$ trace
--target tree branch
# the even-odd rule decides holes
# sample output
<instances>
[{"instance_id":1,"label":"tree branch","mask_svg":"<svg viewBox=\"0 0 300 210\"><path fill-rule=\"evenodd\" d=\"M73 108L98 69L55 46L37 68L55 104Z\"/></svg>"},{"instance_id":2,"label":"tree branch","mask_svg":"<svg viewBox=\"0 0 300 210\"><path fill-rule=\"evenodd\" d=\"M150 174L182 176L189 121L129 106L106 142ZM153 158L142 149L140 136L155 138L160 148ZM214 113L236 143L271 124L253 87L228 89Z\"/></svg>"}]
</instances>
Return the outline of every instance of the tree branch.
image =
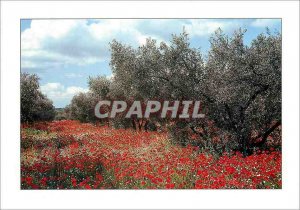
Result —
<instances>
[{"instance_id":1,"label":"tree branch","mask_svg":"<svg viewBox=\"0 0 300 210\"><path fill-rule=\"evenodd\" d=\"M261 88L258 90L254 92L254 93L249 99L242 107L243 111L246 110L257 97L259 95L268 89L270 87L267 85L261 85Z\"/></svg>"},{"instance_id":2,"label":"tree branch","mask_svg":"<svg viewBox=\"0 0 300 210\"><path fill-rule=\"evenodd\" d=\"M200 132L196 131L195 127L194 126L190 126L191 130L196 134L201 136L199 137L202 137L203 139L204 135L204 134Z\"/></svg>"},{"instance_id":3,"label":"tree branch","mask_svg":"<svg viewBox=\"0 0 300 210\"><path fill-rule=\"evenodd\" d=\"M253 142L255 143L252 143L252 146L261 147L266 142L267 138L277 127L281 125L281 120L277 121L274 125L269 128L264 132L260 133L259 135L252 139L252 142L260 138L262 138L262 141L261 141L257 143Z\"/></svg>"}]
</instances>

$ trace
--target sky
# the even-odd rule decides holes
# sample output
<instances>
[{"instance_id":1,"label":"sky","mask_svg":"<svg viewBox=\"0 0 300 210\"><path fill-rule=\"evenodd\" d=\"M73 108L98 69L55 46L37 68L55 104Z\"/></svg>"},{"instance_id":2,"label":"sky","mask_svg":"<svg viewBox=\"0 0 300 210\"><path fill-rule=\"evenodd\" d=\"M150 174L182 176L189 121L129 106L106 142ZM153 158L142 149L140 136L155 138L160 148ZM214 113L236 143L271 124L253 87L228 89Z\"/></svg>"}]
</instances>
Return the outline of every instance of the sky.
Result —
<instances>
[{"instance_id":1,"label":"sky","mask_svg":"<svg viewBox=\"0 0 300 210\"><path fill-rule=\"evenodd\" d=\"M137 47L145 43L146 38L151 37L159 42L163 41L167 43L171 40L172 34L178 34L182 32L184 28L189 35L192 47L199 48L206 55L210 47L209 38L219 27L228 35L240 28L247 29L244 39L245 44L249 45L252 40L256 38L258 34L265 32L267 27L273 32L281 32L281 23L280 19L36 19L32 20L24 18L21 22L21 72L25 72L38 75L40 79L40 90L52 100L55 108L62 108L69 104L73 96L78 93L88 91L88 85L87 83L89 76L94 77L100 75L111 77L112 75L109 65L110 59L109 42L115 39L125 44Z\"/></svg>"}]
</instances>

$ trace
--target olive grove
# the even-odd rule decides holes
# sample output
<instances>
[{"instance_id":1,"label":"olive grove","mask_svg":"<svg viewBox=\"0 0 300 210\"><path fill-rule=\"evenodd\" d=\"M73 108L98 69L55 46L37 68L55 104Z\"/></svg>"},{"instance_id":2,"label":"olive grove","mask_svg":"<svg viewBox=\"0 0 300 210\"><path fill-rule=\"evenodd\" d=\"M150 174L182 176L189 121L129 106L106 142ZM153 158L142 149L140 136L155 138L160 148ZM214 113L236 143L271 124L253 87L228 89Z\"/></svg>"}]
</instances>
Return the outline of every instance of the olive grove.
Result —
<instances>
[{"instance_id":1,"label":"olive grove","mask_svg":"<svg viewBox=\"0 0 300 210\"><path fill-rule=\"evenodd\" d=\"M111 121L113 126L138 129L164 129L168 130L173 141L182 145L191 144L221 153L228 150L239 150L246 155L252 152L254 148L265 148L268 136L275 131L280 133L281 119L281 34L272 34L268 31L259 35L247 46L244 42L244 35L247 31L239 29L231 36L226 35L219 28L210 39L211 46L207 56L203 55L199 49L191 47L188 34L184 31L178 35L173 35L169 44L149 38L144 45L136 48L114 40L110 43L111 57L110 65L114 78L97 77L88 79L90 92L77 94L68 107L72 118L87 122L95 122L100 121L94 116L93 109L98 100L124 100L129 101L138 100L146 102L150 100L200 100L206 117L202 119L162 119L153 114L147 119L126 119L121 116L106 121Z\"/></svg>"}]
</instances>

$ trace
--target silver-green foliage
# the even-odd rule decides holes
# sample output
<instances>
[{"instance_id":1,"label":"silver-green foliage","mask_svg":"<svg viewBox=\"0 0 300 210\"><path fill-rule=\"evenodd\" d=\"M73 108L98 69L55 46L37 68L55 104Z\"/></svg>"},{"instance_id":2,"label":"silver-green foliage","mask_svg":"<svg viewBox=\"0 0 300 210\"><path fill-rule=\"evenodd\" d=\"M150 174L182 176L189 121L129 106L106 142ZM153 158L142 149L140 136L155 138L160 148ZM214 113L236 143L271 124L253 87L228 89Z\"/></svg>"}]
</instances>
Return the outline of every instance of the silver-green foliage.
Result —
<instances>
[{"instance_id":1,"label":"silver-green foliage","mask_svg":"<svg viewBox=\"0 0 300 210\"><path fill-rule=\"evenodd\" d=\"M21 122L27 122L40 121L51 120L54 118L55 114L55 110L51 100L50 100L43 94L42 93L39 88L39 79L36 74L31 75L27 73L21 73L21 79L20 77L21 87Z\"/></svg>"}]
</instances>

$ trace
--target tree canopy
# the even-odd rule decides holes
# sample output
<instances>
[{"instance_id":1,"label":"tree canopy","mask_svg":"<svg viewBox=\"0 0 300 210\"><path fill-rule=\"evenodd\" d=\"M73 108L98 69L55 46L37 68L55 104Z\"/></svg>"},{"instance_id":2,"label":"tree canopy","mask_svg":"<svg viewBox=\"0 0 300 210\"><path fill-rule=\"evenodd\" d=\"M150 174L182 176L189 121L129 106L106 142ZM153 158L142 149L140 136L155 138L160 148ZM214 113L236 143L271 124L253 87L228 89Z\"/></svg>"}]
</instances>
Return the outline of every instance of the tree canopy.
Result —
<instances>
[{"instance_id":1,"label":"tree canopy","mask_svg":"<svg viewBox=\"0 0 300 210\"><path fill-rule=\"evenodd\" d=\"M53 105L51 100L50 100L43 94L42 93L39 88L39 79L36 74L31 75L27 73L21 73L21 79L20 77L21 87L21 122L22 122L45 121L54 119L55 113L55 109Z\"/></svg>"}]
</instances>

